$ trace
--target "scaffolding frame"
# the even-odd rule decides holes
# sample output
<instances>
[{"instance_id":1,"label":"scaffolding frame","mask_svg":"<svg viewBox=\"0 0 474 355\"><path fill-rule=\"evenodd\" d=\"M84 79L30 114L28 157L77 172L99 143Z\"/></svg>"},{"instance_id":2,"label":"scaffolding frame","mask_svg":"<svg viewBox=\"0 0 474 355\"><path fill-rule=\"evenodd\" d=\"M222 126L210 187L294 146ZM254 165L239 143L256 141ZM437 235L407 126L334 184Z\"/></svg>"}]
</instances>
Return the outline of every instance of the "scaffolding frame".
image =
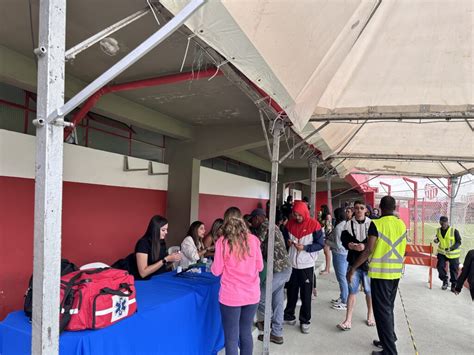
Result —
<instances>
[{"instance_id":1,"label":"scaffolding frame","mask_svg":"<svg viewBox=\"0 0 474 355\"><path fill-rule=\"evenodd\" d=\"M38 59L38 81L37 117L33 122L36 128L35 195L34 241L33 291L32 340L32 354L57 354L59 350L59 285L60 275L63 153L64 127L72 127L70 123L64 121L64 117L98 90L136 62L174 32L194 13L204 4L206 0L193 0L178 14L128 54L64 104L65 70L66 53L65 48L66 16L66 0L44 0L40 2L39 45L34 51ZM77 53L91 44L87 42L73 48Z\"/></svg>"}]
</instances>

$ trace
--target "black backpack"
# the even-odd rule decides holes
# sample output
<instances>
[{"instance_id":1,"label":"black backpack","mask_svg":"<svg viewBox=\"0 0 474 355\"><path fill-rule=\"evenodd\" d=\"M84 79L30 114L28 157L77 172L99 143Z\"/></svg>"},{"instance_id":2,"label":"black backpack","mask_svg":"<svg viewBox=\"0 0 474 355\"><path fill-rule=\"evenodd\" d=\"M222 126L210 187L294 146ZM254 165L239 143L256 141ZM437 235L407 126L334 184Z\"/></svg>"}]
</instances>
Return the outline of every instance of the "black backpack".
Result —
<instances>
[{"instance_id":1,"label":"black backpack","mask_svg":"<svg viewBox=\"0 0 474 355\"><path fill-rule=\"evenodd\" d=\"M32 296L33 292L32 288L33 284L33 276L31 276L29 280L29 284L28 288L25 293L24 298L24 310L25 314L30 320L31 322L32 314ZM61 276L63 276L69 273L79 270L79 269L75 264L71 262L67 259L61 259Z\"/></svg>"}]
</instances>

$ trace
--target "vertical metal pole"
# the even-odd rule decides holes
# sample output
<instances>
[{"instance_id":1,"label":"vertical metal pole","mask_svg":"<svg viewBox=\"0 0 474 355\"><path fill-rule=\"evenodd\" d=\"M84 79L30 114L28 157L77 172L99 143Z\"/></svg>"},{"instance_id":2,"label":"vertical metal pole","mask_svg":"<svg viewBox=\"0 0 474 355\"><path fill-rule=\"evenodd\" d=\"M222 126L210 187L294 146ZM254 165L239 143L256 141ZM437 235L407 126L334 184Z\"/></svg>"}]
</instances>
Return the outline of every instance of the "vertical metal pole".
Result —
<instances>
[{"instance_id":1,"label":"vertical metal pole","mask_svg":"<svg viewBox=\"0 0 474 355\"><path fill-rule=\"evenodd\" d=\"M450 209L451 199L452 189L451 178L448 178L447 185L447 195L449 200L446 201L446 211L445 215L448 217L450 217ZM449 222L450 223L451 223L450 219Z\"/></svg>"},{"instance_id":2,"label":"vertical metal pole","mask_svg":"<svg viewBox=\"0 0 474 355\"><path fill-rule=\"evenodd\" d=\"M46 118L64 104L64 66L65 42L66 0L42 0L40 4L39 19L39 48L35 52L38 56L38 84L37 119L46 121L42 126L38 124L36 133L35 194L34 229L33 309L32 322L32 354L57 354L59 339L59 293L60 271L61 239L62 178L63 170L63 126L52 123L47 123Z\"/></svg>"},{"instance_id":3,"label":"vertical metal pole","mask_svg":"<svg viewBox=\"0 0 474 355\"><path fill-rule=\"evenodd\" d=\"M417 244L418 228L417 230L418 224L418 195L417 184L414 184L414 228L414 243L415 245Z\"/></svg>"},{"instance_id":4,"label":"vertical metal pole","mask_svg":"<svg viewBox=\"0 0 474 355\"><path fill-rule=\"evenodd\" d=\"M312 218L316 218L316 209L317 211L316 204L317 180L317 163L315 160L311 160L310 163L311 173L310 182L311 188L310 199L310 203L312 207L310 213L311 211L311 216Z\"/></svg>"},{"instance_id":5,"label":"vertical metal pole","mask_svg":"<svg viewBox=\"0 0 474 355\"><path fill-rule=\"evenodd\" d=\"M457 177L453 177L451 178L450 179L450 186L451 184L450 193L449 215L449 224L454 227L454 220L453 222L454 212L455 200L457 188L458 179Z\"/></svg>"},{"instance_id":6,"label":"vertical metal pole","mask_svg":"<svg viewBox=\"0 0 474 355\"><path fill-rule=\"evenodd\" d=\"M425 237L425 204L425 200L423 197L422 202L422 214L421 218L422 228L422 245L424 245Z\"/></svg>"},{"instance_id":7,"label":"vertical metal pole","mask_svg":"<svg viewBox=\"0 0 474 355\"><path fill-rule=\"evenodd\" d=\"M269 223L267 261L267 266L265 292L265 303L264 330L263 353L265 355L269 354L270 333L272 310L272 292L273 272L274 250L275 226L276 208L276 201L278 177L280 138L283 131L284 125L283 121L277 120L274 126L273 137L272 168L271 181L270 200Z\"/></svg>"},{"instance_id":8,"label":"vertical metal pole","mask_svg":"<svg viewBox=\"0 0 474 355\"><path fill-rule=\"evenodd\" d=\"M329 209L331 216L333 215L332 197L331 184L331 174L328 174L327 177L327 201L328 199L327 205Z\"/></svg>"}]
</instances>

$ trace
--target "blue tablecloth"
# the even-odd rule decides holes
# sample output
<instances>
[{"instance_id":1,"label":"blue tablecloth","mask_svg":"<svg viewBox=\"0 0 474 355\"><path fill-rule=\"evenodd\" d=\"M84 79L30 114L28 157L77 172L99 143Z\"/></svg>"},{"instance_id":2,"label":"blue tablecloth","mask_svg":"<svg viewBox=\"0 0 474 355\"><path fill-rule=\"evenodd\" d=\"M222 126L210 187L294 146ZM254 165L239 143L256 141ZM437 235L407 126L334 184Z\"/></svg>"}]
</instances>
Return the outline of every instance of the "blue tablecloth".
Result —
<instances>
[{"instance_id":1,"label":"blue tablecloth","mask_svg":"<svg viewBox=\"0 0 474 355\"><path fill-rule=\"evenodd\" d=\"M60 354L94 354L212 354L216 353L225 346L218 300L219 279L208 273L205 273L190 277L175 276L174 272L153 277L150 281L136 281L138 313L105 329L74 332L63 332L60 337ZM12 312L0 324L0 355L16 354L29 354L31 345L31 326L22 312Z\"/></svg>"}]
</instances>

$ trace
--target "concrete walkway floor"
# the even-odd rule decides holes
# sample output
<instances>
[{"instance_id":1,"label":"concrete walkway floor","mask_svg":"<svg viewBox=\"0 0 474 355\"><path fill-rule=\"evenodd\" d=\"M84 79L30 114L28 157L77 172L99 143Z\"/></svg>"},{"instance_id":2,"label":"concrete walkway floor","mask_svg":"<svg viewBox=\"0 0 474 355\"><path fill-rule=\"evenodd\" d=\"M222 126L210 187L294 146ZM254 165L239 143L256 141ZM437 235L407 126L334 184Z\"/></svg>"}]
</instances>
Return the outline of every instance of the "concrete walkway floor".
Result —
<instances>
[{"instance_id":1,"label":"concrete walkway floor","mask_svg":"<svg viewBox=\"0 0 474 355\"><path fill-rule=\"evenodd\" d=\"M395 325L398 338L397 345L399 354L416 354L400 299L403 299L408 319L410 323L418 354L474 354L474 304L467 289L457 296L450 292L441 290L441 282L437 278L437 271L433 270L434 281L432 291L428 286L428 268L417 266L407 265L404 277L400 283L400 291L397 296L395 310ZM378 348L371 345L373 339L377 339L376 328L366 326L366 307L364 293L358 294L351 331L341 331L335 326L344 319L346 312L330 309L330 300L338 297L339 291L333 270L330 275L318 276L318 297L312 302L312 321L310 334L302 334L299 329L299 325L293 326L284 325L284 345L271 344L270 349L271 354L369 354ZM262 353L262 342L257 340L258 331L254 331L254 354Z\"/></svg>"}]
</instances>

